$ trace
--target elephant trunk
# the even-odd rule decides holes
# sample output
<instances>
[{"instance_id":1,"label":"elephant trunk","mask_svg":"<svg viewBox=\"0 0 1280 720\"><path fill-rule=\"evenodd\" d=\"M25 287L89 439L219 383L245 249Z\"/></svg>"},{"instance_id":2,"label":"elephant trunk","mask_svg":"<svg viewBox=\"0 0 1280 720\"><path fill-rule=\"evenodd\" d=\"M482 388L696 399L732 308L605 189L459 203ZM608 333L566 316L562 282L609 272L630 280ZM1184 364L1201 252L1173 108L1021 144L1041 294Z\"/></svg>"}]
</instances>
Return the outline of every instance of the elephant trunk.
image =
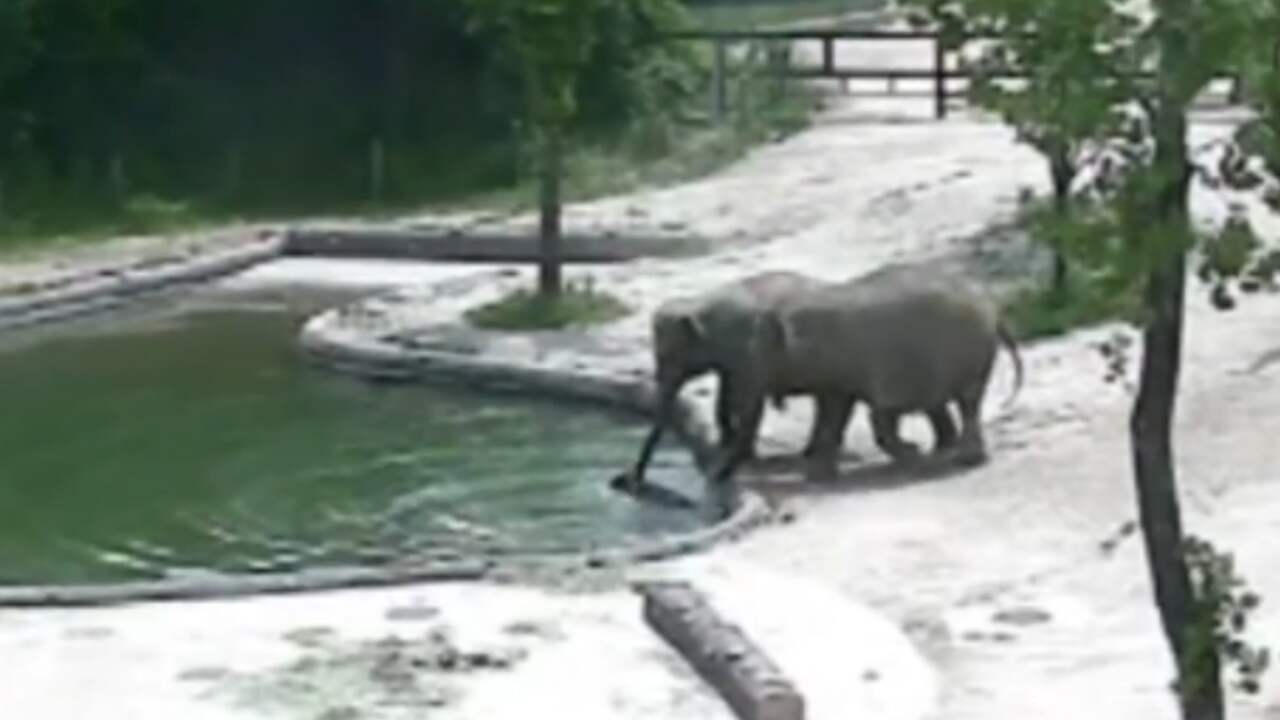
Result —
<instances>
[{"instance_id":1,"label":"elephant trunk","mask_svg":"<svg viewBox=\"0 0 1280 720\"><path fill-rule=\"evenodd\" d=\"M664 377L660 379L657 405L652 426L641 447L639 455L627 479L627 483L632 490L637 489L644 484L644 478L647 467L667 425L672 421L676 399L685 378Z\"/></svg>"}]
</instances>

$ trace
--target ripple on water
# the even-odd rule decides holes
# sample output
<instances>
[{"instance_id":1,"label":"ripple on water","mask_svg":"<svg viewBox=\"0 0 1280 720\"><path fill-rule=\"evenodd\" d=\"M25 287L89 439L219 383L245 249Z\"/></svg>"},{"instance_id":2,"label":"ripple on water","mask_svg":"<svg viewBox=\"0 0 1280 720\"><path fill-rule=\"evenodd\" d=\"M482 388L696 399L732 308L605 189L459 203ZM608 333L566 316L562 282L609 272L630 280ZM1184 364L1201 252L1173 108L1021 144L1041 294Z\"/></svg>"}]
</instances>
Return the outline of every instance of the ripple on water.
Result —
<instances>
[{"instance_id":1,"label":"ripple on water","mask_svg":"<svg viewBox=\"0 0 1280 720\"><path fill-rule=\"evenodd\" d=\"M0 563L10 580L25 582L87 582L205 572L284 570L323 565L387 562L406 555L582 549L631 543L648 536L691 530L715 519L710 502L694 513L644 505L607 489L607 478L631 461L646 430L642 422L579 405L470 394L457 387L374 384L336 375L303 363L293 344L301 319L280 313L218 311L204 310L117 322L113 330L50 337L0 350L0 375L6 378L6 411L0 419L6 473L0 480ZM668 445L654 457L653 478L700 498L702 485L684 449Z\"/></svg>"}]
</instances>

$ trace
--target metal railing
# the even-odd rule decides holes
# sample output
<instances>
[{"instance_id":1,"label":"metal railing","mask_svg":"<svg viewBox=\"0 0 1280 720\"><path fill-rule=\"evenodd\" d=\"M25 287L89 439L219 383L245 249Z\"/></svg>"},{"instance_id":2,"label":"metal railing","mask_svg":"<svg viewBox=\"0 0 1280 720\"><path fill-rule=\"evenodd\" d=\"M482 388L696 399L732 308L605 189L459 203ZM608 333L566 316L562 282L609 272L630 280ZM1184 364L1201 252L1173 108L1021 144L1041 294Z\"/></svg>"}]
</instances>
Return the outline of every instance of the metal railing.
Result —
<instances>
[{"instance_id":1,"label":"metal railing","mask_svg":"<svg viewBox=\"0 0 1280 720\"><path fill-rule=\"evenodd\" d=\"M812 28L808 29L709 30L691 30L671 33L667 37L673 40L708 42L714 46L711 94L712 115L718 123L727 113L728 55L729 47L735 43L752 42L778 43L817 42L821 44L821 59L818 64L794 65L788 61L776 70L786 78L805 79L834 79L846 84L852 80L886 80L887 86L886 95L897 95L897 82L904 80L931 80L935 119L945 119L951 94L947 83L951 80L972 80L974 74L962 67L949 68L948 57L955 51L948 49L937 31L917 30ZM873 66L843 67L837 64L835 48L837 41L901 41L928 41L932 47L932 67ZM1223 73L1218 79L1231 79L1233 84L1228 100L1237 99L1238 78ZM997 74L1005 79L1017 79L1027 76L1014 68ZM966 41L990 39L995 37L969 36Z\"/></svg>"}]
</instances>

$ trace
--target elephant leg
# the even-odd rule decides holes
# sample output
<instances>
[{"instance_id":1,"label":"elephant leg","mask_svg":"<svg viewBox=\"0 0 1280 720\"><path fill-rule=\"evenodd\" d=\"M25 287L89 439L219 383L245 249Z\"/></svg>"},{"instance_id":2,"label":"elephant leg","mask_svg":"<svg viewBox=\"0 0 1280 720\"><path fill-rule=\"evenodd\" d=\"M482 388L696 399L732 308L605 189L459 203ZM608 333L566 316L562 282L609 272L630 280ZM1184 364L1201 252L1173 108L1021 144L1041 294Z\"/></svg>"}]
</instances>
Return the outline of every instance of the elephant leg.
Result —
<instances>
[{"instance_id":1,"label":"elephant leg","mask_svg":"<svg viewBox=\"0 0 1280 720\"><path fill-rule=\"evenodd\" d=\"M961 423L961 432L955 447L955 459L960 465L971 466L980 465L988 459L981 423L981 412L986 382L973 385L962 392L956 399L960 409Z\"/></svg>"},{"instance_id":2,"label":"elephant leg","mask_svg":"<svg viewBox=\"0 0 1280 720\"><path fill-rule=\"evenodd\" d=\"M946 451L956 444L958 437L957 429L947 404L944 403L927 411L927 415L935 435L935 453Z\"/></svg>"},{"instance_id":3,"label":"elephant leg","mask_svg":"<svg viewBox=\"0 0 1280 720\"><path fill-rule=\"evenodd\" d=\"M897 462L902 462L914 460L920 456L920 450L915 444L902 439L897 431L901 414L897 411L872 408L871 419L874 438L877 446Z\"/></svg>"},{"instance_id":4,"label":"elephant leg","mask_svg":"<svg viewBox=\"0 0 1280 720\"><path fill-rule=\"evenodd\" d=\"M727 452L734 446L739 435L744 432L741 412L734 407L734 399L739 391L740 384L730 372L722 372L716 407L716 417L720 435L719 446L722 452ZM756 433L752 432L746 442L746 460L755 459Z\"/></svg>"},{"instance_id":5,"label":"elephant leg","mask_svg":"<svg viewBox=\"0 0 1280 720\"><path fill-rule=\"evenodd\" d=\"M637 491L645 484L645 473L666 426L671 420L676 397L679 387L675 388L665 388L660 391L657 411L652 426L643 443L635 463L631 469L615 476L610 483L613 488L628 491Z\"/></svg>"},{"instance_id":6,"label":"elephant leg","mask_svg":"<svg viewBox=\"0 0 1280 720\"><path fill-rule=\"evenodd\" d=\"M758 434L764 408L764 395L759 393L752 393L735 399L734 406L735 414L740 424L732 445L717 469L712 474L712 479L719 483L727 482L741 465L749 459Z\"/></svg>"},{"instance_id":7,"label":"elephant leg","mask_svg":"<svg viewBox=\"0 0 1280 720\"><path fill-rule=\"evenodd\" d=\"M805 450L806 466L806 480L813 482L833 481L838 475L838 460L843 443L844 433L855 406L855 400L852 396L840 394L821 394L816 396L817 412L809 443Z\"/></svg>"},{"instance_id":8,"label":"elephant leg","mask_svg":"<svg viewBox=\"0 0 1280 720\"><path fill-rule=\"evenodd\" d=\"M816 394L814 397L815 415L810 434L801 456L807 458L820 450L823 443L833 436L838 448L841 443L855 404L855 399L851 396L835 394Z\"/></svg>"},{"instance_id":9,"label":"elephant leg","mask_svg":"<svg viewBox=\"0 0 1280 720\"><path fill-rule=\"evenodd\" d=\"M719 434L719 444L722 449L727 449L733 445L737 424L733 412L732 401L735 384L730 373L722 372L719 378L715 411L715 417Z\"/></svg>"}]
</instances>

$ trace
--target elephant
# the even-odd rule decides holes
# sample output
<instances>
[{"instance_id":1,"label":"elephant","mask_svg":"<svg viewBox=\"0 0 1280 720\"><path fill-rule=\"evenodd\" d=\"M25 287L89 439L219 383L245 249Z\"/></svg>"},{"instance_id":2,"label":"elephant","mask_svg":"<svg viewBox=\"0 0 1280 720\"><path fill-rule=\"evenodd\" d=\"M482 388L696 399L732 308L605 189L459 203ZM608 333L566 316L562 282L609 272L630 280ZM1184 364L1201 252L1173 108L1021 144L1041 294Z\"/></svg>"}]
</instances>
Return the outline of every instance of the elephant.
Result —
<instances>
[{"instance_id":1,"label":"elephant","mask_svg":"<svg viewBox=\"0 0 1280 720\"><path fill-rule=\"evenodd\" d=\"M749 359L759 320L765 310L786 298L821 288L825 283L798 273L787 271L765 271L732 281L702 295L676 298L664 302L654 312L651 319L651 335L658 395L656 417L633 468L613 478L613 486L636 490L643 484L645 471L665 426L670 422L679 390L692 378L710 372L717 373L719 381L715 417L721 449L726 453L734 447L747 459L752 457L765 397L755 397L756 407L749 409L734 403L745 361ZM814 447L813 438L821 434L815 425L806 454ZM748 409L756 415L756 421L748 426L743 419L750 416ZM780 408L785 401L783 393L772 400Z\"/></svg>"},{"instance_id":2,"label":"elephant","mask_svg":"<svg viewBox=\"0 0 1280 720\"><path fill-rule=\"evenodd\" d=\"M935 428L937 454L948 454L960 465L978 465L988 460L979 416L999 344L1010 352L1016 375L1011 403L1023 383L1022 359L996 304L975 285L951 273L920 264L894 263L856 278L787 297L764 311L753 339L752 356L739 375L736 402L742 418L738 439L752 435L761 420L759 397L766 396L776 405L790 394L815 394L819 402L812 452L814 475L832 477L843 431L857 401L868 404L875 443L897 463L918 458L920 449L898 436L898 424L903 413L926 412ZM721 482L729 479L745 458L745 448L736 444L712 477ZM947 406L953 401L958 407L962 427L957 435Z\"/></svg>"}]
</instances>

